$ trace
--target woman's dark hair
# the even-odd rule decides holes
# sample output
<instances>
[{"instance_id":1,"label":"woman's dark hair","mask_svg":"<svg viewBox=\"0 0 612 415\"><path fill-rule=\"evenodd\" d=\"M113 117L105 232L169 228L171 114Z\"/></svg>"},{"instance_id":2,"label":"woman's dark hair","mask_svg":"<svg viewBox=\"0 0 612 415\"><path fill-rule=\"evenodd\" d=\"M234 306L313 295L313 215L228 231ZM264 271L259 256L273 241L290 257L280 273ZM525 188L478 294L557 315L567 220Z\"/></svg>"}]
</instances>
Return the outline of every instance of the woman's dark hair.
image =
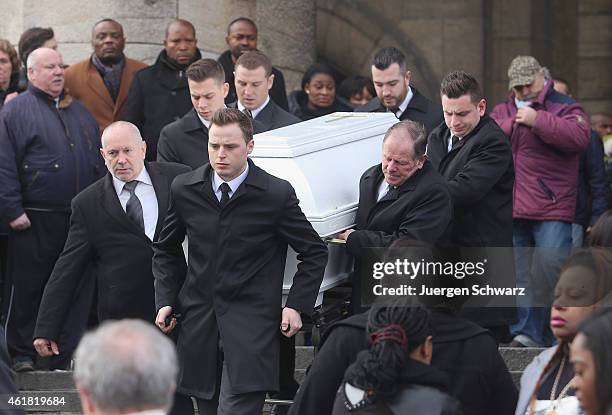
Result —
<instances>
[{"instance_id":1,"label":"woman's dark hair","mask_svg":"<svg viewBox=\"0 0 612 415\"><path fill-rule=\"evenodd\" d=\"M315 63L308 68L304 74L301 83L301 89L304 90L305 86L310 82L315 75L321 73L326 74L332 77L336 84L338 78L337 73L332 67L325 63Z\"/></svg>"},{"instance_id":2,"label":"woman's dark hair","mask_svg":"<svg viewBox=\"0 0 612 415\"><path fill-rule=\"evenodd\" d=\"M428 336L432 335L432 330L429 312L409 299L402 298L386 303L374 305L368 314L367 332L371 343L369 349L362 351L358 354L357 359L346 371L344 380L354 386L364 390L372 397L389 397L395 394L398 381L409 358L409 353L425 342Z\"/></svg>"},{"instance_id":3,"label":"woman's dark hair","mask_svg":"<svg viewBox=\"0 0 612 415\"><path fill-rule=\"evenodd\" d=\"M576 250L566 261L560 271L559 276L569 268L579 266L590 270L593 274L595 278L594 283L596 285L593 289L595 296L594 298L582 299L583 303L575 304L563 304L553 303L556 305L565 307L570 306L589 306L596 303L612 293L612 253L609 249L598 247L593 247Z\"/></svg>"},{"instance_id":4,"label":"woman's dark hair","mask_svg":"<svg viewBox=\"0 0 612 415\"><path fill-rule=\"evenodd\" d=\"M373 83L371 79L366 77L357 75L358 76L353 76L346 79L340 84L337 91L338 95L348 100L354 95L362 92L364 87L366 87L371 96L374 97L376 96L376 92Z\"/></svg>"},{"instance_id":5,"label":"woman's dark hair","mask_svg":"<svg viewBox=\"0 0 612 415\"><path fill-rule=\"evenodd\" d=\"M607 210L601 215L595 224L592 228L587 240L588 247L589 246L612 247L612 210Z\"/></svg>"},{"instance_id":6,"label":"woman's dark hair","mask_svg":"<svg viewBox=\"0 0 612 415\"><path fill-rule=\"evenodd\" d=\"M612 309L608 308L603 311L595 314L584 321L578 328L578 333L585 337L584 347L591 351L594 359L596 373L595 382L598 411L599 414L605 414L607 410L612 410L612 395L610 392L610 385L612 385L612 356L610 353L610 345L612 345Z\"/></svg>"},{"instance_id":7,"label":"woman's dark hair","mask_svg":"<svg viewBox=\"0 0 612 415\"><path fill-rule=\"evenodd\" d=\"M32 51L39 48L47 41L54 38L54 32L52 28L33 27L23 32L18 43L18 48L21 61L25 67L26 66L27 58Z\"/></svg>"}]
</instances>

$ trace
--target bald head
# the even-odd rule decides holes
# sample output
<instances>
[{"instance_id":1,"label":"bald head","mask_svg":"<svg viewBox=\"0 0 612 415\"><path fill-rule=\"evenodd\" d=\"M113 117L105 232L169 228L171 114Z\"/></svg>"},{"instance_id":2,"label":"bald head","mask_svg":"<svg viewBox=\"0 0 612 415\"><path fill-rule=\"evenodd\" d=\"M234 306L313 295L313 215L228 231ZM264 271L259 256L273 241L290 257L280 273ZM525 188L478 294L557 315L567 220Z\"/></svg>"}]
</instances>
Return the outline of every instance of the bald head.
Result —
<instances>
[{"instance_id":1,"label":"bald head","mask_svg":"<svg viewBox=\"0 0 612 415\"><path fill-rule=\"evenodd\" d=\"M175 19L168 23L167 28L166 26L165 39L167 40L170 32L180 27L189 30L195 39L195 28L192 23L186 20L182 19Z\"/></svg>"},{"instance_id":2,"label":"bald head","mask_svg":"<svg viewBox=\"0 0 612 415\"><path fill-rule=\"evenodd\" d=\"M103 148L100 151L104 159L109 172L116 178L124 182L128 182L136 179L144 167L144 162L146 151L146 144L143 140L137 127L129 122L123 121L118 121L109 125L104 131L102 135L102 144Z\"/></svg>"},{"instance_id":3,"label":"bald head","mask_svg":"<svg viewBox=\"0 0 612 415\"><path fill-rule=\"evenodd\" d=\"M27 66L28 79L32 85L46 93L52 97L55 98L60 96L64 86L64 65L60 53L53 49L47 48L38 48L28 55Z\"/></svg>"},{"instance_id":4,"label":"bald head","mask_svg":"<svg viewBox=\"0 0 612 415\"><path fill-rule=\"evenodd\" d=\"M125 121L117 121L107 126L102 135L101 140L103 148L105 147L105 143L107 138L119 135L131 138L133 143L140 144L143 140L143 139L139 130L135 125L129 122Z\"/></svg>"}]
</instances>

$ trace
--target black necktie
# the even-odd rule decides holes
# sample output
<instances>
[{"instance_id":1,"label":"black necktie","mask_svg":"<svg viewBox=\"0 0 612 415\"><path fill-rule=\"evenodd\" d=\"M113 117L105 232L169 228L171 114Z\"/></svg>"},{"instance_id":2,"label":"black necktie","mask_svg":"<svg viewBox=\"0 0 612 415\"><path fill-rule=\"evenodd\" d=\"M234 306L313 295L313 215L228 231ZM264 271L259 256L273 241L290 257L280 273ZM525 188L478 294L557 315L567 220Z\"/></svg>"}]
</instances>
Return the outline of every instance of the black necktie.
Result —
<instances>
[{"instance_id":1,"label":"black necktie","mask_svg":"<svg viewBox=\"0 0 612 415\"><path fill-rule=\"evenodd\" d=\"M123 189L128 191L130 193L130 197L127 202L126 207L126 213L129 218L137 225L142 232L144 232L144 222L143 211L141 203L139 199L135 193L135 189L139 182L135 180L130 182L125 183Z\"/></svg>"},{"instance_id":2,"label":"black necktie","mask_svg":"<svg viewBox=\"0 0 612 415\"><path fill-rule=\"evenodd\" d=\"M252 113L250 109L244 108L243 113L249 117L251 119L253 119Z\"/></svg>"},{"instance_id":3,"label":"black necktie","mask_svg":"<svg viewBox=\"0 0 612 415\"><path fill-rule=\"evenodd\" d=\"M452 135L451 136L451 150L454 149L459 141L459 137Z\"/></svg>"},{"instance_id":4,"label":"black necktie","mask_svg":"<svg viewBox=\"0 0 612 415\"><path fill-rule=\"evenodd\" d=\"M220 190L222 194L220 201L221 207L223 207L226 205L230 198L229 194L231 190L230 186L226 183L224 181L219 187Z\"/></svg>"}]
</instances>

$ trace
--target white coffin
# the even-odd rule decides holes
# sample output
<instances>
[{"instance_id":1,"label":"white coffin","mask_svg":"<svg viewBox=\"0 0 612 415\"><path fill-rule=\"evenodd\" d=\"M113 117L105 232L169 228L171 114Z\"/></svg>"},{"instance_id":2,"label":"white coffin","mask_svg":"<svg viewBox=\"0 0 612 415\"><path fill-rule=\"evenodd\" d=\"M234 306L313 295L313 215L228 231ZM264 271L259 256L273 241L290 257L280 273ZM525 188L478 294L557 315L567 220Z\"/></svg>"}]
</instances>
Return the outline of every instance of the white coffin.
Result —
<instances>
[{"instance_id":1,"label":"white coffin","mask_svg":"<svg viewBox=\"0 0 612 415\"><path fill-rule=\"evenodd\" d=\"M327 237L354 226L359 194L359 179L364 171L381 160L382 139L390 126L399 121L392 113L335 113L326 116L255 135L255 145L251 157L256 164L271 174L289 181L295 189L301 209L321 237ZM322 293L346 280L352 268L352 260L343 245L329 244L329 259L317 304L322 301ZM287 294L297 267L296 253L289 248L285 270L283 292Z\"/></svg>"}]
</instances>

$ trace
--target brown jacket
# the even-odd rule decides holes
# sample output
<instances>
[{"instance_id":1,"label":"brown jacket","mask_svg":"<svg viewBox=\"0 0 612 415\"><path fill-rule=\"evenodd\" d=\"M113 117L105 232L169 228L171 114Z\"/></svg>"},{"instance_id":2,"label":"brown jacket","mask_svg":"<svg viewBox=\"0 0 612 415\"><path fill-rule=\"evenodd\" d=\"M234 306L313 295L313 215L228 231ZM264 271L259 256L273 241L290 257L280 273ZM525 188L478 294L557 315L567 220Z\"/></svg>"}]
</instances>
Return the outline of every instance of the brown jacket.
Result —
<instances>
[{"instance_id":1,"label":"brown jacket","mask_svg":"<svg viewBox=\"0 0 612 415\"><path fill-rule=\"evenodd\" d=\"M111 123L120 119L119 115L127 97L129 89L135 73L148 65L144 63L136 60L126 58L120 88L116 102L113 101L106 87L100 74L89 58L72 65L66 69L65 75L66 81L66 89L69 94L81 101L97 121L101 132Z\"/></svg>"}]
</instances>

